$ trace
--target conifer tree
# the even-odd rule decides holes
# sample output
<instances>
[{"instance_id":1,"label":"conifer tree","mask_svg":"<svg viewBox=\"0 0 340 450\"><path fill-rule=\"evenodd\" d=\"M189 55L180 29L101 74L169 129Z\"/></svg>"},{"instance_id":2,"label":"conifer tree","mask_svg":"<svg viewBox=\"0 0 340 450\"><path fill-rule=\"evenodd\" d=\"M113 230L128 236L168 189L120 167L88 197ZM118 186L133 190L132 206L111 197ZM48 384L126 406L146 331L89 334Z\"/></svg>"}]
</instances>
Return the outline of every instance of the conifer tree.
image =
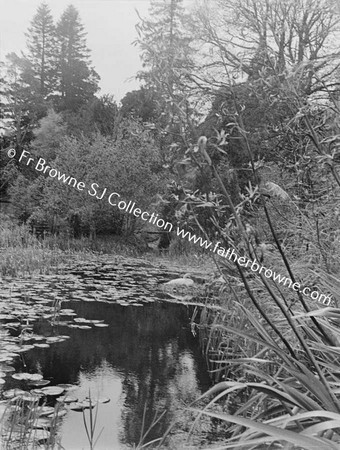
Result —
<instances>
[{"instance_id":1,"label":"conifer tree","mask_svg":"<svg viewBox=\"0 0 340 450\"><path fill-rule=\"evenodd\" d=\"M42 3L38 8L36 13L31 22L31 25L26 33L28 53L26 56L31 64L32 73L25 75L29 81L30 74L38 83L38 88L39 92L44 98L54 90L56 79L56 57L57 55L55 29L50 9L46 3Z\"/></svg>"},{"instance_id":2,"label":"conifer tree","mask_svg":"<svg viewBox=\"0 0 340 450\"><path fill-rule=\"evenodd\" d=\"M193 37L188 34L188 24L189 20L183 6L183 0L151 0L150 18L141 20L137 27L138 37L136 44L141 48L141 57L144 69L138 74L138 78L143 81L145 86L155 100L157 107L155 124L159 134L159 140L160 150L166 164L171 164L172 152L169 146L176 143L181 145L188 136L184 136L189 130L188 124L191 119L190 97L191 93L190 76L194 66L192 45Z\"/></svg>"},{"instance_id":3,"label":"conifer tree","mask_svg":"<svg viewBox=\"0 0 340 450\"><path fill-rule=\"evenodd\" d=\"M193 51L190 45L192 40L188 35L186 31L188 18L184 10L182 0L165 0L159 1L151 0L150 19L142 19L137 28L139 34L139 38L136 42L140 47L142 51L142 59L143 65L146 70L139 73L139 78L143 80L149 88L152 88L162 94L172 97L183 90L185 78L189 70L193 65L192 58Z\"/></svg>"},{"instance_id":4,"label":"conifer tree","mask_svg":"<svg viewBox=\"0 0 340 450\"><path fill-rule=\"evenodd\" d=\"M80 19L78 11L74 6L69 5L62 15L56 29L58 45L58 90L61 96L60 110L76 110L83 104L90 100L98 89L99 76L90 65L89 56L89 50L86 44L86 33Z\"/></svg>"}]
</instances>

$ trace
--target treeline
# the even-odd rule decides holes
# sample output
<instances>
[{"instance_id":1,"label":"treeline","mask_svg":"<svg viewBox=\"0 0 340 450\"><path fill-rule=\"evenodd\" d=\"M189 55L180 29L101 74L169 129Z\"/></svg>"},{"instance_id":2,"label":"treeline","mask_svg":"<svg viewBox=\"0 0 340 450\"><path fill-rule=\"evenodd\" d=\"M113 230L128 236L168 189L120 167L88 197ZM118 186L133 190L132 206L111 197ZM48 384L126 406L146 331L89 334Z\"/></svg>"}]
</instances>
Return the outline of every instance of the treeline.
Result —
<instances>
[{"instance_id":1,"label":"treeline","mask_svg":"<svg viewBox=\"0 0 340 450\"><path fill-rule=\"evenodd\" d=\"M55 24L49 6L44 3L39 6L26 35L26 50L19 56L13 53L8 55L1 67L1 118L5 131L1 140L1 171L2 177L1 198L11 202L11 210L20 222L55 233L66 231L76 237L85 234L132 232L136 224L105 203L82 195L37 173L31 168L18 163L18 159L23 149L29 151L32 156L44 158L48 164L90 185L94 183L122 193L127 198L131 198L143 207L149 206L155 199L156 193L164 191L167 181L155 138L138 117L134 117L129 108L119 108L111 95L97 96L99 76L91 64L85 36L85 31L76 8L70 4ZM17 149L17 157L9 162L5 150L11 146Z\"/></svg>"}]
</instances>

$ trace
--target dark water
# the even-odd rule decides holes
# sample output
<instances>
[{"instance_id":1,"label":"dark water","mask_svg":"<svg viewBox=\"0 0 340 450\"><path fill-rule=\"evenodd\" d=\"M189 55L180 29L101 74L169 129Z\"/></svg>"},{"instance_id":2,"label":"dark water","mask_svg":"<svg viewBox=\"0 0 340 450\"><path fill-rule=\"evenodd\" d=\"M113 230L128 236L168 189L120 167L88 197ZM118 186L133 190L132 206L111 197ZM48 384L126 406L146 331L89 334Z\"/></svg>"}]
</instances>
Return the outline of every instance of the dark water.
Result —
<instances>
[{"instance_id":1,"label":"dark water","mask_svg":"<svg viewBox=\"0 0 340 450\"><path fill-rule=\"evenodd\" d=\"M42 335L66 334L71 337L66 341L57 343L48 348L35 348L25 353L22 360L16 360L16 370L33 373L38 372L53 385L64 383L76 384L78 389L71 393L80 399L86 398L90 390L92 398L105 397L111 398L109 403L99 404L96 434L103 430L95 449L120 449L131 448L139 442L142 428L143 414L145 408L145 418L144 429L148 428L156 413L167 412L158 425L152 429L145 441L148 441L161 436L175 417L178 418L178 411L195 399L209 387L210 379L196 338L192 335L189 325L191 312L186 306L158 300L153 293L153 302L136 305L121 305L116 303L76 300L67 301L62 307L74 309L78 316L83 318L104 320L108 328L74 329L61 326L52 328L48 322L43 320L35 323L34 331ZM66 450L76 450L89 447L84 427L82 413L70 410L62 420L61 431L62 438L61 442ZM14 379L6 388L13 387Z\"/></svg>"}]
</instances>

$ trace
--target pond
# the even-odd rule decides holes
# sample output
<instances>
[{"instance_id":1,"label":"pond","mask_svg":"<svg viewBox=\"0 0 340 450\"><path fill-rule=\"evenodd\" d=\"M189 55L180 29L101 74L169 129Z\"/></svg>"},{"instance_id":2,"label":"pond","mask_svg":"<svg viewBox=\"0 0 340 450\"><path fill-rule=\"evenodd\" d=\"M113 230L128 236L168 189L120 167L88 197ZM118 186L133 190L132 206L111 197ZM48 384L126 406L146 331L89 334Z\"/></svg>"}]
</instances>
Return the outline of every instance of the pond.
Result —
<instances>
[{"instance_id":1,"label":"pond","mask_svg":"<svg viewBox=\"0 0 340 450\"><path fill-rule=\"evenodd\" d=\"M29 380L13 378L13 373L5 368L10 364L14 369L14 374L37 374L52 386L72 384L69 394L73 402L66 406L65 413L58 422L62 445L68 450L89 448L83 421L83 414L89 419L89 409L82 412L69 407L83 401L89 394L94 401L101 399L97 406L97 417L96 436L102 431L95 449L120 449L131 448L139 442L142 430L148 429L156 415L166 412L162 419L148 434L146 441L162 436L172 421L178 418L178 411L208 389L210 380L197 338L192 333L190 327L191 308L183 305L166 302L164 294L158 288L159 283L175 278L179 274L141 261L121 259L109 262L103 260L79 265L63 274L31 280L9 280L0 292L2 300L2 328L10 332L0 357L4 370L2 392L18 388L39 394L39 382L34 386L28 384ZM55 398L47 396L47 405L55 404ZM7 314L9 295L11 299L11 314ZM19 310L24 311L24 315L20 317ZM19 345L27 347L18 351ZM28 333L21 332L26 326ZM31 312L29 316L25 307Z\"/></svg>"}]
</instances>

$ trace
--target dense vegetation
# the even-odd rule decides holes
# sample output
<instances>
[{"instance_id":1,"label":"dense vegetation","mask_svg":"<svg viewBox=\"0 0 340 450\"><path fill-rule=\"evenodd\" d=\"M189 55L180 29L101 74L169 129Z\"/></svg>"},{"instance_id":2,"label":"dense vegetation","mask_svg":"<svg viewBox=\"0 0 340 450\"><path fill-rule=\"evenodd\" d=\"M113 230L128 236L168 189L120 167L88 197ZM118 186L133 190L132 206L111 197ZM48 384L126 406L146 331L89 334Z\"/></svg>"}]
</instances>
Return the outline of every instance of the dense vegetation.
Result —
<instances>
[{"instance_id":1,"label":"dense vegetation","mask_svg":"<svg viewBox=\"0 0 340 450\"><path fill-rule=\"evenodd\" d=\"M27 49L21 58L11 53L3 65L3 116L11 125L2 141L1 170L2 177L1 196L13 203L14 218L21 224L43 225L49 233L94 237L101 233L123 235L135 233L141 224L109 205L66 186L17 162L22 150L27 149L37 158L42 157L53 167L87 183L97 183L114 191L169 220L271 268L296 281L332 295L331 308L324 308L298 292L284 289L261 274L254 276L239 265L215 256L216 264L225 280L217 301L226 311L218 317L208 309L201 317L203 344L219 383L206 395L218 394L199 415L205 414L230 423L223 448L269 448L271 443L286 442L286 448L336 448L340 441L340 405L338 393L339 333L338 328L340 280L340 71L339 64L340 12L338 2L330 0L218 0L196 4L189 16L180 0L152 2L149 20L140 18L136 45L140 47L143 69L138 75L142 88L127 94L118 106L111 97L97 97L98 76L90 63L83 30L77 9L69 5L56 25L46 4L40 5L27 34ZM238 406L229 406L238 391L247 392L246 399ZM9 162L5 152L11 145L17 149L17 157Z\"/></svg>"}]
</instances>

